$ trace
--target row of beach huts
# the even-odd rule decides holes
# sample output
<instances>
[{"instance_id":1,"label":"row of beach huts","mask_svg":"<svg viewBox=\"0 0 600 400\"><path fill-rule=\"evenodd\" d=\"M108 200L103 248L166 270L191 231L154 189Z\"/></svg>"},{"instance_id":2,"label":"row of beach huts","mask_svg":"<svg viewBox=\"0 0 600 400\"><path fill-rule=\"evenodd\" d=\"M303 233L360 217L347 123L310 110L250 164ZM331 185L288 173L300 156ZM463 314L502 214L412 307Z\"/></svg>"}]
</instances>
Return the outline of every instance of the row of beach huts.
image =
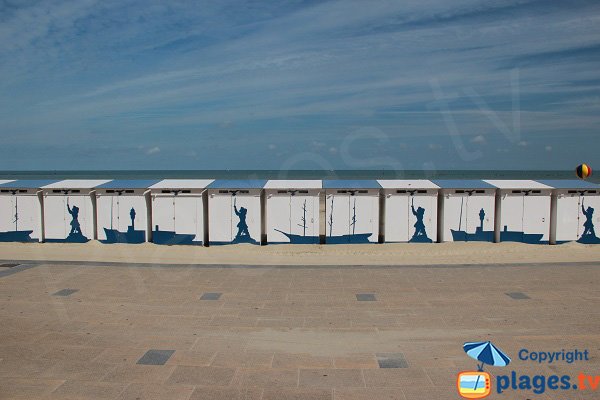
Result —
<instances>
[{"instance_id":1,"label":"row of beach huts","mask_svg":"<svg viewBox=\"0 0 600 400\"><path fill-rule=\"evenodd\" d=\"M455 241L520 242L541 244L574 241L589 244L600 243L593 228L600 215L593 211L600 206L600 186L582 180L249 180L166 179L158 180L0 180L0 242L48 242L81 243L94 239L106 243L142 243L202 245L237 243L265 244L270 243L321 244L407 242L427 243Z\"/></svg>"}]
</instances>

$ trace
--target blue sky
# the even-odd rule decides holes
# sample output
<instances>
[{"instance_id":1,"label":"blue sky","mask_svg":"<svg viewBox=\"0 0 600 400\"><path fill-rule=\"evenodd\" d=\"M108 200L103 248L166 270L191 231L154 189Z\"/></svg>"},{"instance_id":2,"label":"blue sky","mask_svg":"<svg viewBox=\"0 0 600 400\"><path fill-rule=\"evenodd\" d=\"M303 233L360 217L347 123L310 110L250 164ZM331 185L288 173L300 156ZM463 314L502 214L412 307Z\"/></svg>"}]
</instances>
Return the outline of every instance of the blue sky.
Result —
<instances>
[{"instance_id":1,"label":"blue sky","mask_svg":"<svg viewBox=\"0 0 600 400\"><path fill-rule=\"evenodd\" d=\"M470 0L366 1L158 1L88 0L66 1L5 0L0 4L0 169L362 169L570 169L584 160L594 166L600 157L600 1L474 1Z\"/></svg>"}]
</instances>

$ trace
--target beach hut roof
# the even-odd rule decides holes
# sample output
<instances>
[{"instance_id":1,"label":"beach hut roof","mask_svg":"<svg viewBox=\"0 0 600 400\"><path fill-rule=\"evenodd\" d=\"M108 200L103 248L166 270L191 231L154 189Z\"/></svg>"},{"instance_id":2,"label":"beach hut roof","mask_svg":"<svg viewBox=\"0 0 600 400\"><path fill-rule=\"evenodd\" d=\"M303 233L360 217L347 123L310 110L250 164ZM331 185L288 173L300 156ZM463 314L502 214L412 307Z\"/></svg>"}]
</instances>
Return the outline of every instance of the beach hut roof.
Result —
<instances>
[{"instance_id":1,"label":"beach hut roof","mask_svg":"<svg viewBox=\"0 0 600 400\"><path fill-rule=\"evenodd\" d=\"M387 189L437 189L440 187L429 180L418 179L406 180L392 179L394 180L378 180L378 182L382 188Z\"/></svg>"},{"instance_id":2,"label":"beach hut roof","mask_svg":"<svg viewBox=\"0 0 600 400\"><path fill-rule=\"evenodd\" d=\"M380 189L381 185L375 180L323 180L323 188L328 189Z\"/></svg>"},{"instance_id":3,"label":"beach hut roof","mask_svg":"<svg viewBox=\"0 0 600 400\"><path fill-rule=\"evenodd\" d=\"M95 180L73 179L63 180L46 185L41 187L43 189L92 189L98 186L106 183L111 180Z\"/></svg>"},{"instance_id":4,"label":"beach hut roof","mask_svg":"<svg viewBox=\"0 0 600 400\"><path fill-rule=\"evenodd\" d=\"M43 187L52 183L57 182L56 180L16 180L5 183L1 184L0 185L1 188L17 189L39 189Z\"/></svg>"},{"instance_id":5,"label":"beach hut roof","mask_svg":"<svg viewBox=\"0 0 600 400\"><path fill-rule=\"evenodd\" d=\"M264 187L266 189L320 189L324 186L321 180L268 180Z\"/></svg>"},{"instance_id":6,"label":"beach hut roof","mask_svg":"<svg viewBox=\"0 0 600 400\"><path fill-rule=\"evenodd\" d=\"M500 189L552 189L552 187L532 180L486 180L484 181Z\"/></svg>"},{"instance_id":7,"label":"beach hut roof","mask_svg":"<svg viewBox=\"0 0 600 400\"><path fill-rule=\"evenodd\" d=\"M496 187L485 181L476 179L467 179L463 180L457 179L442 179L440 180L433 180L432 182L438 186L443 189L493 189Z\"/></svg>"},{"instance_id":8,"label":"beach hut roof","mask_svg":"<svg viewBox=\"0 0 600 400\"><path fill-rule=\"evenodd\" d=\"M254 179L244 180L221 180L220 179L213 181L209 186L208 184L208 189L262 189L267 181L265 180Z\"/></svg>"},{"instance_id":9,"label":"beach hut roof","mask_svg":"<svg viewBox=\"0 0 600 400\"><path fill-rule=\"evenodd\" d=\"M149 187L151 189L203 189L210 185L214 180L212 179L166 179L160 181Z\"/></svg>"},{"instance_id":10,"label":"beach hut roof","mask_svg":"<svg viewBox=\"0 0 600 400\"><path fill-rule=\"evenodd\" d=\"M600 185L590 182L582 180L576 179L569 180L565 179L563 180L538 180L539 183L549 186L556 189L600 189Z\"/></svg>"},{"instance_id":11,"label":"beach hut roof","mask_svg":"<svg viewBox=\"0 0 600 400\"><path fill-rule=\"evenodd\" d=\"M97 186L97 188L104 189L147 189L151 186L158 182L160 180L113 180L104 184Z\"/></svg>"}]
</instances>

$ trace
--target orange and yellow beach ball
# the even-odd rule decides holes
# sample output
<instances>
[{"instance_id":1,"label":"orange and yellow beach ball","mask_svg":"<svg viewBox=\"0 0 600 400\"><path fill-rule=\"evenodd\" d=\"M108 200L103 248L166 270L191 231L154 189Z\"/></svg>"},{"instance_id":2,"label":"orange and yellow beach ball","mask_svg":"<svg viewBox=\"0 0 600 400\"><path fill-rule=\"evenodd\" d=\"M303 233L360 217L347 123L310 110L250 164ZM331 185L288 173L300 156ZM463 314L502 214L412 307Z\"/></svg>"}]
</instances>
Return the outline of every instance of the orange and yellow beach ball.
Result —
<instances>
[{"instance_id":1,"label":"orange and yellow beach ball","mask_svg":"<svg viewBox=\"0 0 600 400\"><path fill-rule=\"evenodd\" d=\"M577 165L576 172L577 176L581 179L585 179L591 176L592 174L592 168L586 164L582 164L578 166Z\"/></svg>"}]
</instances>

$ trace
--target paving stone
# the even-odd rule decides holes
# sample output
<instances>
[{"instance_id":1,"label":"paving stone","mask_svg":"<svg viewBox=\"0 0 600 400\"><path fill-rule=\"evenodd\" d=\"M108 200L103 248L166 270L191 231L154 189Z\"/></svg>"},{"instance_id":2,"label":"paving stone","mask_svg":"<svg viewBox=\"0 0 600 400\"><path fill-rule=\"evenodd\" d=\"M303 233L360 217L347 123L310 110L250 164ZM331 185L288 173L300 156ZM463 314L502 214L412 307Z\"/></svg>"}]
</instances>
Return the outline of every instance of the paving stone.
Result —
<instances>
[{"instance_id":1,"label":"paving stone","mask_svg":"<svg viewBox=\"0 0 600 400\"><path fill-rule=\"evenodd\" d=\"M349 328L352 326L352 322L350 318L344 317L332 317L321 318L323 317L312 318L312 317L305 318L304 328Z\"/></svg>"},{"instance_id":2,"label":"paving stone","mask_svg":"<svg viewBox=\"0 0 600 400\"><path fill-rule=\"evenodd\" d=\"M333 391L330 389L265 389L263 395L262 400L333 400Z\"/></svg>"},{"instance_id":3,"label":"paving stone","mask_svg":"<svg viewBox=\"0 0 600 400\"><path fill-rule=\"evenodd\" d=\"M357 355L352 355L340 357L335 357L333 360L335 368L354 369L375 368L379 367L376 357L372 354L355 354Z\"/></svg>"},{"instance_id":4,"label":"paving stone","mask_svg":"<svg viewBox=\"0 0 600 400\"><path fill-rule=\"evenodd\" d=\"M242 353L225 351L218 351L210 365L213 366L232 367L255 368L267 368L271 367L273 356L273 352L246 351Z\"/></svg>"},{"instance_id":5,"label":"paving stone","mask_svg":"<svg viewBox=\"0 0 600 400\"><path fill-rule=\"evenodd\" d=\"M283 353L275 353L273 359L273 368L323 368L331 368L334 366L331 357L316 356L304 353L305 354Z\"/></svg>"},{"instance_id":6,"label":"paving stone","mask_svg":"<svg viewBox=\"0 0 600 400\"><path fill-rule=\"evenodd\" d=\"M301 369L299 377L299 386L302 387L324 388L347 387L364 387L364 382L361 370L355 369Z\"/></svg>"},{"instance_id":7,"label":"paving stone","mask_svg":"<svg viewBox=\"0 0 600 400\"><path fill-rule=\"evenodd\" d=\"M261 388L235 388L227 387L229 388L217 387L196 387L189 400L261 400L263 391Z\"/></svg>"},{"instance_id":8,"label":"paving stone","mask_svg":"<svg viewBox=\"0 0 600 400\"><path fill-rule=\"evenodd\" d=\"M375 301L377 300L375 296L375 294L369 293L359 293L361 294L356 294L356 297L358 301Z\"/></svg>"},{"instance_id":9,"label":"paving stone","mask_svg":"<svg viewBox=\"0 0 600 400\"><path fill-rule=\"evenodd\" d=\"M175 367L167 366L156 367L155 365L122 365L118 366L103 377L102 381L107 382L126 382L149 383L163 383L171 374Z\"/></svg>"},{"instance_id":10,"label":"paving stone","mask_svg":"<svg viewBox=\"0 0 600 400\"><path fill-rule=\"evenodd\" d=\"M198 337L196 341L190 350L195 351L229 351L242 352L246 350L248 343L248 339L241 335L234 335L236 336L230 335L212 336L214 335L208 336Z\"/></svg>"},{"instance_id":11,"label":"paving stone","mask_svg":"<svg viewBox=\"0 0 600 400\"><path fill-rule=\"evenodd\" d=\"M238 375L235 380L237 385L244 387L293 387L297 387L298 383L298 369L254 369L252 370L238 370Z\"/></svg>"},{"instance_id":12,"label":"paving stone","mask_svg":"<svg viewBox=\"0 0 600 400\"><path fill-rule=\"evenodd\" d=\"M380 368L408 368L409 366L406 361L403 353L378 353L376 355L378 363Z\"/></svg>"},{"instance_id":13,"label":"paving stone","mask_svg":"<svg viewBox=\"0 0 600 400\"><path fill-rule=\"evenodd\" d=\"M94 336L79 332L51 332L41 338L36 343L41 344L48 346L48 348L53 347L53 348L62 345L80 346L101 347L101 346L90 345Z\"/></svg>"},{"instance_id":14,"label":"paving stone","mask_svg":"<svg viewBox=\"0 0 600 400\"><path fill-rule=\"evenodd\" d=\"M50 380L34 379L12 378L2 378L0 385L0 399L23 400L29 400L37 398L41 398L49 394L59 386L63 384L64 380Z\"/></svg>"},{"instance_id":15,"label":"paving stone","mask_svg":"<svg viewBox=\"0 0 600 400\"><path fill-rule=\"evenodd\" d=\"M408 400L401 388L336 388L335 393L334 400ZM449 390L449 396L455 396L457 395ZM420 395L410 399L422 398L422 392ZM448 397L453 399L456 397Z\"/></svg>"},{"instance_id":16,"label":"paving stone","mask_svg":"<svg viewBox=\"0 0 600 400\"><path fill-rule=\"evenodd\" d=\"M97 347L75 346L61 346L50 350L41 355L40 358L44 359L53 360L87 361L90 361L99 356L105 349Z\"/></svg>"},{"instance_id":17,"label":"paving stone","mask_svg":"<svg viewBox=\"0 0 600 400\"><path fill-rule=\"evenodd\" d=\"M152 349L154 350L149 350L138 360L137 364L146 365L164 365L169 359L176 350L156 350Z\"/></svg>"},{"instance_id":18,"label":"paving stone","mask_svg":"<svg viewBox=\"0 0 600 400\"><path fill-rule=\"evenodd\" d=\"M71 289L65 288L67 289L62 289L54 293L53 296L61 296L63 297L70 296L70 295L79 291L79 289Z\"/></svg>"},{"instance_id":19,"label":"paving stone","mask_svg":"<svg viewBox=\"0 0 600 400\"><path fill-rule=\"evenodd\" d=\"M232 368L214 367L188 366L176 366L175 369L167 381L167 384L181 384L207 386L228 386L232 381L236 370Z\"/></svg>"},{"instance_id":20,"label":"paving stone","mask_svg":"<svg viewBox=\"0 0 600 400\"><path fill-rule=\"evenodd\" d=\"M122 393L127 386L127 384L123 383L88 382L69 380L60 386L48 396L49 399L56 400L79 400L83 399L112 400Z\"/></svg>"},{"instance_id":21,"label":"paving stone","mask_svg":"<svg viewBox=\"0 0 600 400\"><path fill-rule=\"evenodd\" d=\"M135 339L135 347L140 346L140 347L177 350L190 350L197 341L196 337L192 336L191 332L197 329L189 329L188 334L184 335L180 334L180 332L162 332L159 337L154 335L152 331L148 332L146 329L142 328L139 338Z\"/></svg>"},{"instance_id":22,"label":"paving stone","mask_svg":"<svg viewBox=\"0 0 600 400\"><path fill-rule=\"evenodd\" d=\"M259 317L257 323L256 327L263 327L286 328L298 328L304 326L304 318L298 317L289 317L273 318Z\"/></svg>"},{"instance_id":23,"label":"paving stone","mask_svg":"<svg viewBox=\"0 0 600 400\"><path fill-rule=\"evenodd\" d=\"M415 368L392 368L390 369L364 369L363 372L364 380L367 387L401 387L413 385L425 388L433 385L427 375L422 370Z\"/></svg>"},{"instance_id":24,"label":"paving stone","mask_svg":"<svg viewBox=\"0 0 600 400\"><path fill-rule=\"evenodd\" d=\"M188 400L194 390L193 386L178 385L176 386L168 386L159 384L139 383L132 383L118 396L117 400L166 400Z\"/></svg>"},{"instance_id":25,"label":"paving stone","mask_svg":"<svg viewBox=\"0 0 600 400\"><path fill-rule=\"evenodd\" d=\"M49 368L39 375L40 378L51 379L57 379L83 381L99 381L110 372L116 368L114 365L95 362L66 360L57 361L51 368Z\"/></svg>"},{"instance_id":26,"label":"paving stone","mask_svg":"<svg viewBox=\"0 0 600 400\"><path fill-rule=\"evenodd\" d=\"M34 265L18 264L6 264L4 265L9 265L8 267L0 268L0 278L7 276L9 276L34 267Z\"/></svg>"},{"instance_id":27,"label":"paving stone","mask_svg":"<svg viewBox=\"0 0 600 400\"><path fill-rule=\"evenodd\" d=\"M219 300L222 294L223 293L212 292L208 292L210 293L203 293L200 298L200 300Z\"/></svg>"},{"instance_id":28,"label":"paving stone","mask_svg":"<svg viewBox=\"0 0 600 400\"><path fill-rule=\"evenodd\" d=\"M144 355L147 350L139 348L133 348L113 347L104 350L96 357L92 361L109 364L134 364Z\"/></svg>"},{"instance_id":29,"label":"paving stone","mask_svg":"<svg viewBox=\"0 0 600 400\"><path fill-rule=\"evenodd\" d=\"M258 318L254 317L234 316L215 316L212 320L209 325L219 327L252 327L256 326Z\"/></svg>"},{"instance_id":30,"label":"paving stone","mask_svg":"<svg viewBox=\"0 0 600 400\"><path fill-rule=\"evenodd\" d=\"M513 299L518 300L530 299L531 298L524 293L522 292L509 292L505 294Z\"/></svg>"},{"instance_id":31,"label":"paving stone","mask_svg":"<svg viewBox=\"0 0 600 400\"><path fill-rule=\"evenodd\" d=\"M167 365L173 365L196 366L209 366L216 354L216 351L187 351L184 350L180 351L176 351L166 364Z\"/></svg>"},{"instance_id":32,"label":"paving stone","mask_svg":"<svg viewBox=\"0 0 600 400\"><path fill-rule=\"evenodd\" d=\"M0 344L0 357L6 362L10 361L19 362L19 361L23 362L27 360L39 360L40 358L47 359L43 355L52 350L56 347L37 343L31 343L32 339L25 339L22 337L18 338L5 336L1 337L5 344ZM2 323L11 323L3 318ZM10 342L10 345L5 343Z\"/></svg>"},{"instance_id":33,"label":"paving stone","mask_svg":"<svg viewBox=\"0 0 600 400\"><path fill-rule=\"evenodd\" d=\"M51 360L43 360L3 360L0 364L0 378L40 378L40 375L54 366L56 362ZM46 377L43 379L54 379L50 377Z\"/></svg>"},{"instance_id":34,"label":"paving stone","mask_svg":"<svg viewBox=\"0 0 600 400\"><path fill-rule=\"evenodd\" d=\"M456 383L457 371L456 373L457 368L456 367L452 368L425 368L423 369L428 376L431 381L436 386L443 388L450 386ZM531 376L541 374L539 372L531 375Z\"/></svg>"},{"instance_id":35,"label":"paving stone","mask_svg":"<svg viewBox=\"0 0 600 400\"><path fill-rule=\"evenodd\" d=\"M459 399L459 396L456 391L456 386L453 386L453 390L451 390L447 387L443 388L431 387L412 387L412 385L406 385L399 389L404 393L404 395L407 400L418 399L423 397L425 392L428 400L450 400ZM543 393L542 395L523 397L523 399L536 400L558 400L563 398L561 397L545 397ZM494 395L493 393L490 397Z\"/></svg>"}]
</instances>

